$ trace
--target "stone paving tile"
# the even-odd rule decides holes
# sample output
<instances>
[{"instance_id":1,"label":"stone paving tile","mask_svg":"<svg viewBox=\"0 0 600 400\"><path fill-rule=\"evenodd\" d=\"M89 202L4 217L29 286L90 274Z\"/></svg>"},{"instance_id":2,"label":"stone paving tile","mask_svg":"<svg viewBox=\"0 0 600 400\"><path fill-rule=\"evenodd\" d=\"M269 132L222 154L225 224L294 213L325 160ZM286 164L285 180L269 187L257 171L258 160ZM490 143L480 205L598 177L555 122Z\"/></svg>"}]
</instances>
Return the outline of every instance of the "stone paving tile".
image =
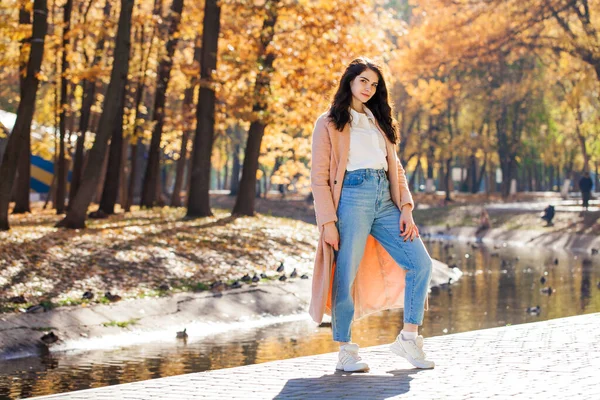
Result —
<instances>
[{"instance_id":1,"label":"stone paving tile","mask_svg":"<svg viewBox=\"0 0 600 400\"><path fill-rule=\"evenodd\" d=\"M371 365L371 372L364 374L353 374L335 371L336 353L331 353L253 365L184 375L42 397L36 399L94 400L107 399L115 400L122 399L140 400L153 399L179 400L198 399L397 399L405 398L432 399L560 399L600 399L600 313L443 336L425 339L425 351L437 363L434 370L418 370L402 359L390 353L387 344L361 349L361 356Z\"/></svg>"}]
</instances>

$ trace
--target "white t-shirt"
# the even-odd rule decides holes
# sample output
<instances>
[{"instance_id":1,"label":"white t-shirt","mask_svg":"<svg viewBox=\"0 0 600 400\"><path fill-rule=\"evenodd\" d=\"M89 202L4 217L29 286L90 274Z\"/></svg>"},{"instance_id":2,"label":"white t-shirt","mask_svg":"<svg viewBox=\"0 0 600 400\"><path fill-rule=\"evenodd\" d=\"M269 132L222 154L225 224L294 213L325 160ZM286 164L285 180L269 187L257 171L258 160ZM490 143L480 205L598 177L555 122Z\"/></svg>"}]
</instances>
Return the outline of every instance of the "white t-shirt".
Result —
<instances>
[{"instance_id":1,"label":"white t-shirt","mask_svg":"<svg viewBox=\"0 0 600 400\"><path fill-rule=\"evenodd\" d=\"M382 134L375 125L374 118L364 113L360 113L351 108L350 142L350 146L346 170L350 171L364 168L383 169L387 171L388 167L386 158L387 154L385 139Z\"/></svg>"}]
</instances>

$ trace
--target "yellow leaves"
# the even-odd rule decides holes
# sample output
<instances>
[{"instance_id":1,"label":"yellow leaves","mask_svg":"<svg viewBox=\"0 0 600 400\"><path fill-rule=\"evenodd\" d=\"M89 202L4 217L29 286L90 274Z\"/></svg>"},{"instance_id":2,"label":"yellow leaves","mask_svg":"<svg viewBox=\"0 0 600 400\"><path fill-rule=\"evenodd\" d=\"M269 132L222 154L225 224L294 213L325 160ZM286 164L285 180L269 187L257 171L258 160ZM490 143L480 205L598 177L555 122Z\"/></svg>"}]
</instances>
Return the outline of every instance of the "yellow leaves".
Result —
<instances>
[{"instance_id":1,"label":"yellow leaves","mask_svg":"<svg viewBox=\"0 0 600 400\"><path fill-rule=\"evenodd\" d=\"M416 85L411 84L407 85L406 89L407 93L430 111L432 115L436 115L445 110L447 99L453 95L447 84L435 79L426 80L424 79L418 79ZM460 84L456 84L452 87L455 88L460 89Z\"/></svg>"}]
</instances>

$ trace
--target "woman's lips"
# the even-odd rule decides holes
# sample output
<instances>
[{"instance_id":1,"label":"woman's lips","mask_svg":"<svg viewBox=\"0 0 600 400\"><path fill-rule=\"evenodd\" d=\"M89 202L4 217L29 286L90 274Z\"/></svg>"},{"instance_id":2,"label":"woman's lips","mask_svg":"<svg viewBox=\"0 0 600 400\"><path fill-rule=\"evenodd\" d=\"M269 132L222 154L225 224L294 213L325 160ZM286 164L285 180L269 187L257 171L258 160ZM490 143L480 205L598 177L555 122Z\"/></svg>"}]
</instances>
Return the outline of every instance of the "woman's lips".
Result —
<instances>
[{"instance_id":1,"label":"woman's lips","mask_svg":"<svg viewBox=\"0 0 600 400\"><path fill-rule=\"evenodd\" d=\"M371 96L369 94L361 93L363 96L368 98L369 97Z\"/></svg>"}]
</instances>

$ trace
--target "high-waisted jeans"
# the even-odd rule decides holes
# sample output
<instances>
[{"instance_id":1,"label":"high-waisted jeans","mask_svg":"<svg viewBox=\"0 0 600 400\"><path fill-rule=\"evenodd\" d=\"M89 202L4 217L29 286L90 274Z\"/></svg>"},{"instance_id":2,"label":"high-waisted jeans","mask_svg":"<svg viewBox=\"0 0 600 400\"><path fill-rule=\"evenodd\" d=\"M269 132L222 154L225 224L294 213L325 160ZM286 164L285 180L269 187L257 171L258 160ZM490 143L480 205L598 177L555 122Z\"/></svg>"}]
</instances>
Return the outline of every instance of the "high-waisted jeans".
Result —
<instances>
[{"instance_id":1,"label":"high-waisted jeans","mask_svg":"<svg viewBox=\"0 0 600 400\"><path fill-rule=\"evenodd\" d=\"M336 226L340 235L339 251L334 251L336 266L332 291L332 318L333 340L343 342L349 342L351 338L350 326L353 319L354 311L352 288L369 233L380 243L398 264L407 271L404 304L404 323L422 325L425 302L431 277L432 261L420 238L416 237L412 242L400 236L400 211L391 198L389 183L385 169L368 169L346 171L343 182L341 197L338 205Z\"/></svg>"}]
</instances>

